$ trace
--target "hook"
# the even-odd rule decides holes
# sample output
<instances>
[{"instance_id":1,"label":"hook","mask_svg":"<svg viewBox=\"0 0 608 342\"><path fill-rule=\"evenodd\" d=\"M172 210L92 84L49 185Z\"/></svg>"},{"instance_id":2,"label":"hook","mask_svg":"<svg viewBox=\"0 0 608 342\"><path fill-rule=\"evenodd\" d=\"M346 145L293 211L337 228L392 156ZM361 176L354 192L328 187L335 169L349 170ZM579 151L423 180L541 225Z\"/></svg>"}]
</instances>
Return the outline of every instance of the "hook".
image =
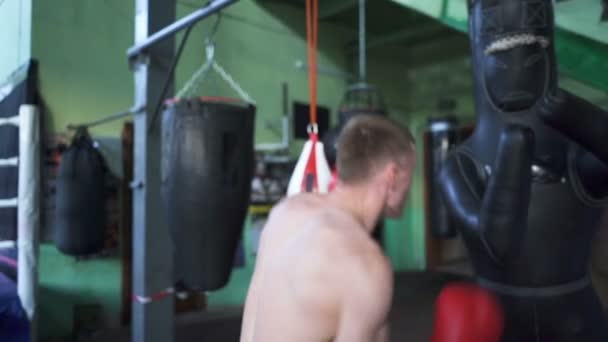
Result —
<instances>
[{"instance_id":1,"label":"hook","mask_svg":"<svg viewBox=\"0 0 608 342\"><path fill-rule=\"evenodd\" d=\"M205 48L206 52L207 62L209 65L213 63L214 62L215 48L215 43L208 37L206 41L206 44Z\"/></svg>"}]
</instances>

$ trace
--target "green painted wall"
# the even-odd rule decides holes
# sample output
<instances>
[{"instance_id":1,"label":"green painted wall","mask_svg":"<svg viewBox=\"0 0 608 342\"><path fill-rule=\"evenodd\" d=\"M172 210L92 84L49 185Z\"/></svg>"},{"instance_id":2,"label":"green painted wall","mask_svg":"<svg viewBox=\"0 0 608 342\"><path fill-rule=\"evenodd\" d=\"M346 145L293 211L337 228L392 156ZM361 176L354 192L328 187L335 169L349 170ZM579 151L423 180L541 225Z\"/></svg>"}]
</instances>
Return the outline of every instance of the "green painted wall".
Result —
<instances>
[{"instance_id":1,"label":"green painted wall","mask_svg":"<svg viewBox=\"0 0 608 342\"><path fill-rule=\"evenodd\" d=\"M64 132L67 124L86 122L131 106L133 90L132 77L127 68L125 51L131 45L133 33L133 10L131 1L115 0L100 1L59 0L51 2L39 0L34 2L33 14L32 55L40 61L40 86L44 99L46 120L50 132ZM303 11L280 5L261 5L251 0L242 0L225 12L216 37L216 56L218 61L258 103L256 138L257 142L274 142L277 138L265 128L266 121L277 121L282 113L281 98L281 82L289 83L290 100L308 101L308 80L306 72L295 67L296 61L306 61L305 25ZM46 244L42 246L40 271L41 287L41 336L46 338L65 336L71 332L73 306L77 304L99 303L103 305L108 325L116 325L120 306L120 265L116 258L77 262L58 253L54 246ZM371 79L385 90L387 102L397 112L403 114L407 109L407 68L396 63L375 63L370 63ZM320 28L320 45L319 60L322 70L345 72L349 64L341 48L357 34L345 28L323 24ZM177 72L177 88L181 87L204 60L203 42L212 24L208 21L199 24L191 35ZM210 295L210 305L242 304L252 270L253 259L248 259L246 267L235 271L227 287ZM341 98L346 83L342 78L321 73L319 77L318 103L335 110ZM214 95L235 96L215 75L206 81L207 89L200 95ZM117 137L120 133L121 121L92 129L93 135ZM183 16L194 8L184 1L179 1L178 14ZM393 228L398 231L403 223L396 223ZM300 144L295 144L293 150L298 151ZM250 238L246 229L245 240Z\"/></svg>"},{"instance_id":2,"label":"green painted wall","mask_svg":"<svg viewBox=\"0 0 608 342\"><path fill-rule=\"evenodd\" d=\"M3 84L6 79L19 67L25 63L30 59L31 51L32 0L6 0L0 2L0 84Z\"/></svg>"},{"instance_id":3,"label":"green painted wall","mask_svg":"<svg viewBox=\"0 0 608 342\"><path fill-rule=\"evenodd\" d=\"M98 2L71 0L49 1L35 1L34 10L33 55L41 60L40 74L42 91L50 112L52 131L63 130L68 123L88 121L126 108L131 105L133 90L132 76L127 67L125 51L132 44L133 28L133 10L131 1L113 0ZM301 12L285 6L262 7L252 0L243 0L228 9L223 17L216 38L216 59L258 103L258 123L256 133L258 141L263 142L275 138L263 127L266 119L275 120L281 113L281 82L288 82L292 99L306 101L308 97L307 74L293 67L296 60L306 60L304 21ZM198 24L191 35L177 72L176 88L180 88L195 70L205 61L203 41L209 31L212 19ZM350 31L322 25L320 29L323 34L320 39L321 53L318 60L324 68L339 69L345 64L339 48ZM344 84L343 80L323 75L319 76L319 103L334 108L339 101ZM218 77L214 75L204 85L209 87L210 93L237 96L222 84ZM94 134L117 136L121 126L120 121L93 129ZM180 0L177 15L183 15L193 10L195 6Z\"/></svg>"},{"instance_id":4,"label":"green painted wall","mask_svg":"<svg viewBox=\"0 0 608 342\"><path fill-rule=\"evenodd\" d=\"M463 125L474 121L474 115L470 61L467 56L460 56L441 63L415 67L407 70L406 83L410 85L405 95L408 99L407 118L403 119L404 123L408 124L417 142L417 160L414 176L415 180L411 187L404 215L399 220L387 220L386 226L387 234L385 241L387 251L396 270L424 269L426 264L424 240L425 241L424 193L423 182L424 177L423 162L423 138L429 118L445 115L438 111L437 104L440 98L448 97L456 101L456 109L454 113Z\"/></svg>"},{"instance_id":5,"label":"green painted wall","mask_svg":"<svg viewBox=\"0 0 608 342\"><path fill-rule=\"evenodd\" d=\"M32 47L33 56L40 60L40 82L46 108L45 114L51 132L63 132L68 123L86 122L107 114L123 110L131 105L133 90L132 78L125 59L125 51L131 45L133 32L133 10L131 1L115 0L96 2L74 0L34 1ZM218 61L258 103L256 142L274 142L278 138L265 128L267 121L277 121L282 113L281 100L281 83L288 82L290 90L290 100L308 101L308 80L306 72L295 67L296 61L306 61L306 49L303 11L276 4L261 4L252 0L242 0L225 12L216 37L216 56ZM449 94L458 101L457 113L467 120L473 117L469 60L459 51L458 56L441 63L415 67L396 59L370 60L368 70L370 82L378 85L383 92L392 116L409 125L421 147L427 117L437 115L436 103L441 95ZM108 325L116 325L120 308L120 265L118 259L110 258L77 262L60 254L51 244L44 244L41 250L41 333L43 337L64 336L70 333L72 325L72 307L77 304L98 303L103 305ZM384 244L396 270L423 269L425 264L424 237L424 210L422 191L422 152L419 148L418 164L407 207L402 218L387 221ZM320 28L320 69L347 73L353 61L345 57L342 48L356 37L356 32L338 26L323 24ZM246 223L244 230L246 266L234 271L230 283L221 290L209 294L210 306L242 305L253 268L254 259L250 250L251 230ZM204 40L210 29L212 20L199 24L193 32L177 71L177 88L181 87L204 60ZM345 80L322 72L319 76L319 103L335 110L343 93ZM215 74L206 79L203 95L236 96ZM119 136L122 123L117 122L92 129L94 136ZM179 1L178 14L183 16L194 8L189 2ZM298 153L301 142L293 145L293 153Z\"/></svg>"},{"instance_id":6,"label":"green painted wall","mask_svg":"<svg viewBox=\"0 0 608 342\"><path fill-rule=\"evenodd\" d=\"M555 47L560 73L584 83L591 87L608 92L608 82L605 81L608 74L608 64L605 59L608 54L608 45L606 41L606 23L599 23L599 1L585 0L568 5L564 3L556 6ZM468 17L466 0L392 0L398 3L431 17L454 29L464 32L468 30Z\"/></svg>"}]
</instances>

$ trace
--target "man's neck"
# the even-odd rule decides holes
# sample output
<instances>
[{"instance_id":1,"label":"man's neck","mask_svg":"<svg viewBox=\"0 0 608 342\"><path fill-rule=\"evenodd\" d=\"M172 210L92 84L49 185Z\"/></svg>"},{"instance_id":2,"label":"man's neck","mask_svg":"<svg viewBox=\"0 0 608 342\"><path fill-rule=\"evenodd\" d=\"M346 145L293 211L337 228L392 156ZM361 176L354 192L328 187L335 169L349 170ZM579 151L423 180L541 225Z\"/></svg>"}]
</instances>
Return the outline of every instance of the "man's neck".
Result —
<instances>
[{"instance_id":1,"label":"man's neck","mask_svg":"<svg viewBox=\"0 0 608 342\"><path fill-rule=\"evenodd\" d=\"M338 207L352 215L364 228L370 235L376 227L383 210L384 203L378 189L374 189L370 186L360 185L353 185L339 184L329 195L331 201Z\"/></svg>"}]
</instances>

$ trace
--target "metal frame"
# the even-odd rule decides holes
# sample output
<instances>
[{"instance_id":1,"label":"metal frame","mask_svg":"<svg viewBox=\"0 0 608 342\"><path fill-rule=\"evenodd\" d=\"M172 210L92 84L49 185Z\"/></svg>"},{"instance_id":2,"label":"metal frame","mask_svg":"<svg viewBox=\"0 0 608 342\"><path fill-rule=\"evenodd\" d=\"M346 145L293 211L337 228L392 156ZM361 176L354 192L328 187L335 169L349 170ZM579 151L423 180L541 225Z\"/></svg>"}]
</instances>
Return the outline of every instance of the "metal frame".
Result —
<instances>
[{"instance_id":1,"label":"metal frame","mask_svg":"<svg viewBox=\"0 0 608 342\"><path fill-rule=\"evenodd\" d=\"M211 15L236 2L238 0L216 0L210 2L205 6L195 11L189 15L158 31L140 42L129 48L127 53L130 59L136 57L149 48L163 40L172 37L180 31Z\"/></svg>"},{"instance_id":2,"label":"metal frame","mask_svg":"<svg viewBox=\"0 0 608 342\"><path fill-rule=\"evenodd\" d=\"M160 161L161 141L159 125L155 125L155 129L148 129L152 122L153 113L147 108L139 115L135 116L134 149L133 212L133 287L134 295L140 297L150 297L169 288L173 284L172 249L171 241L164 219L160 195ZM137 301L133 301L132 340L136 342L172 342L174 338L174 313L173 297L168 296L148 303ZM165 80L168 67L163 61L171 60L174 54L174 38L167 38L161 43L149 48L147 58L140 58L134 66L135 90L134 107L145 106L146 103L154 103L161 94L161 87ZM176 0L136 0L135 35L136 43L145 41L150 33L158 30L175 19Z\"/></svg>"},{"instance_id":3,"label":"metal frame","mask_svg":"<svg viewBox=\"0 0 608 342\"><path fill-rule=\"evenodd\" d=\"M132 338L133 342L172 342L174 338L174 301L171 290L173 283L173 247L162 209L160 186L161 182L160 167L161 147L160 120L153 124L153 108L147 107L147 103L156 103L161 95L163 85L170 69L169 62L174 56L174 34L219 11L238 0L214 0L205 7L171 24L175 20L176 10L176 0L135 0L135 45L129 49L128 55L134 75L135 98L133 108L145 108L135 117L134 132L134 170L132 187L133 191L133 290L136 298L150 298L133 302ZM173 93L173 79L170 79L169 93ZM165 296L155 296L160 293Z\"/></svg>"}]
</instances>

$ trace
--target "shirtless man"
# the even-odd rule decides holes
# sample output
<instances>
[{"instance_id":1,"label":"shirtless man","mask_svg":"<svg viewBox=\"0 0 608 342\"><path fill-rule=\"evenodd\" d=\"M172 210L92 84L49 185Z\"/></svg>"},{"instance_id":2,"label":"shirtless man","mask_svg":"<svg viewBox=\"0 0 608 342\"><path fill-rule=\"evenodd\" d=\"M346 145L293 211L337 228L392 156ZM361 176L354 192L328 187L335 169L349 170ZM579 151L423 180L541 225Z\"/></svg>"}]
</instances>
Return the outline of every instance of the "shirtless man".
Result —
<instances>
[{"instance_id":1,"label":"shirtless man","mask_svg":"<svg viewBox=\"0 0 608 342\"><path fill-rule=\"evenodd\" d=\"M351 119L345 127L338 141L338 186L329 194L299 194L284 200L273 209L264 228L255 270L246 301L240 342L388 342L387 317L392 300L393 278L391 265L371 235L379 220L384 217L400 217L410 184L415 160L414 140L407 129L383 117L362 115Z\"/></svg>"}]
</instances>

